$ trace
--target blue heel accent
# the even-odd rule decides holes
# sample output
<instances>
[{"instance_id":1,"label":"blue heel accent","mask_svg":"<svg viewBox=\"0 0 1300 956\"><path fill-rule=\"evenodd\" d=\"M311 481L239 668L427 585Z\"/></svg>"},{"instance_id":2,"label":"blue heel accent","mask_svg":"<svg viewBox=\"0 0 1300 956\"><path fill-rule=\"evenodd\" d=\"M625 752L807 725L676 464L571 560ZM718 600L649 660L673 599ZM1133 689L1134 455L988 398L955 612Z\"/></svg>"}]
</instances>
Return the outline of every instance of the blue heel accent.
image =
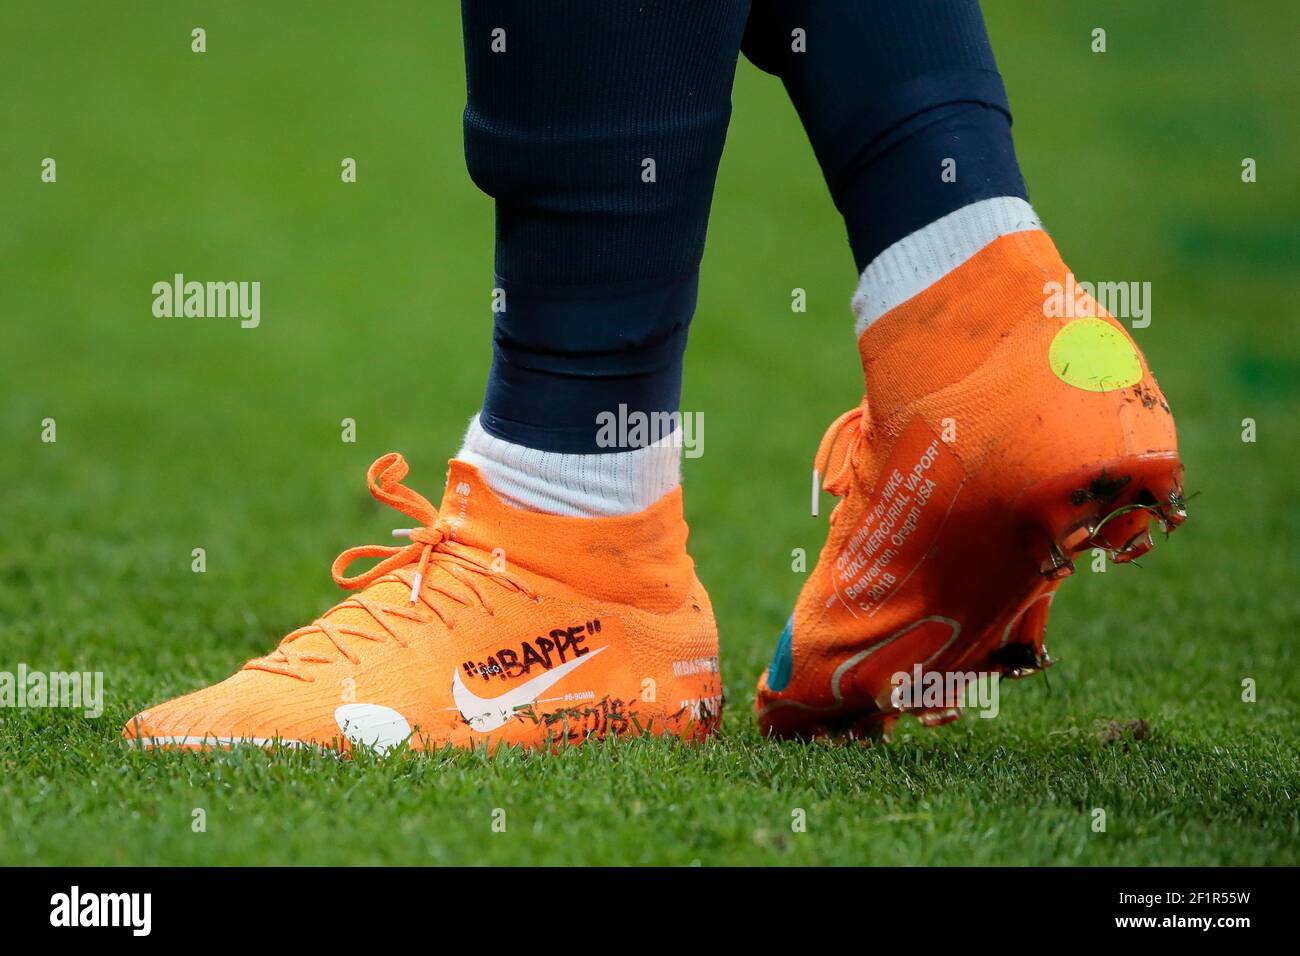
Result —
<instances>
[{"instance_id":1,"label":"blue heel accent","mask_svg":"<svg viewBox=\"0 0 1300 956\"><path fill-rule=\"evenodd\" d=\"M793 617L792 613L785 626L780 636L771 662L768 669L767 680L767 686L770 691L780 692L787 686L791 678L793 663L792 643Z\"/></svg>"}]
</instances>

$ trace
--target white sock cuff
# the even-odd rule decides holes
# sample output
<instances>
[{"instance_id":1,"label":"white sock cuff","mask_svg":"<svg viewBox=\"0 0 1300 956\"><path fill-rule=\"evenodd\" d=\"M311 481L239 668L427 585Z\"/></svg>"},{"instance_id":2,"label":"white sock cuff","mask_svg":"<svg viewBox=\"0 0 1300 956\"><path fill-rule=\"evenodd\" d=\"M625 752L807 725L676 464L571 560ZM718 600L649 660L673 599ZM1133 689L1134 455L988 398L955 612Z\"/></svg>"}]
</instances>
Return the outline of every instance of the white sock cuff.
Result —
<instances>
[{"instance_id":1,"label":"white sock cuff","mask_svg":"<svg viewBox=\"0 0 1300 956\"><path fill-rule=\"evenodd\" d=\"M477 413L471 420L462 448L455 457L477 468L495 493L513 506L559 515L582 516L605 516L631 514L644 510L680 484L681 448L680 436L677 431L646 447L604 454L568 454L528 448L488 434L481 426Z\"/></svg>"},{"instance_id":2,"label":"white sock cuff","mask_svg":"<svg viewBox=\"0 0 1300 956\"><path fill-rule=\"evenodd\" d=\"M990 243L1006 234L1043 228L1029 203L1017 197L998 197L974 202L946 215L896 242L881 253L864 270L852 301L852 308L856 317L855 333L858 337L875 320L919 293L968 260Z\"/></svg>"}]
</instances>

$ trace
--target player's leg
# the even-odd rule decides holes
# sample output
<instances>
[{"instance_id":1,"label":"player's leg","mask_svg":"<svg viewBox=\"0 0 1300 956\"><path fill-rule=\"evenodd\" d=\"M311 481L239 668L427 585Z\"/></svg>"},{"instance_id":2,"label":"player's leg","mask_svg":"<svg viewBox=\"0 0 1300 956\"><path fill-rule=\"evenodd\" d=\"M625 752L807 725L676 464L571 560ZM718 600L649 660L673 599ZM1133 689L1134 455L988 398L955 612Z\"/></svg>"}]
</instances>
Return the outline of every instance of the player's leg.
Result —
<instances>
[{"instance_id":1,"label":"player's leg","mask_svg":"<svg viewBox=\"0 0 1300 956\"><path fill-rule=\"evenodd\" d=\"M840 501L818 566L810 576L757 691L760 725L775 733L887 730L898 710L912 710L931 723L955 717L955 679L927 697L925 674L1030 674L1048 662L1043 640L1048 608L1073 554L1098 546L1126 561L1148 549L1151 516L1170 528L1182 520L1181 473L1170 409L1127 330L1088 297L1073 298L1073 279L1029 205L1012 146L1009 108L976 0L894 3L860 0L756 0L744 43L747 56L782 78L806 128L847 231L861 277L853 302L868 398L836 422L821 444L815 472Z\"/></svg>"},{"instance_id":2,"label":"player's leg","mask_svg":"<svg viewBox=\"0 0 1300 956\"><path fill-rule=\"evenodd\" d=\"M469 173L497 203L494 358L483 406L450 468L440 508L401 483L408 468L399 454L385 455L368 472L371 494L411 518L398 547L351 549L334 564L335 580L357 593L223 683L141 713L124 732L144 746L199 747L276 739L337 746L470 746L487 742L541 746L615 733L671 733L698 738L717 727L721 698L714 616L685 547L677 434L656 427L677 410L687 330L692 314L713 183L729 119L731 86L749 2L701 3L696 0L509 0L463 5L468 88L465 128ZM363 574L346 576L351 560L383 559Z\"/></svg>"},{"instance_id":3,"label":"player's leg","mask_svg":"<svg viewBox=\"0 0 1300 956\"><path fill-rule=\"evenodd\" d=\"M883 0L755 0L744 42L744 54L762 69L780 77L804 125L836 205L844 217L854 258L860 272L895 242L961 208L983 199L1006 198L1005 207L1022 210L1027 196L1012 144L1010 110L977 0L936 0L924 3L900 3Z\"/></svg>"},{"instance_id":4,"label":"player's leg","mask_svg":"<svg viewBox=\"0 0 1300 956\"><path fill-rule=\"evenodd\" d=\"M748 0L702 4L678 0L581 2L563 7L520 0L506 3L464 3L468 93L465 123L467 163L474 181L497 202L496 283L503 307L495 313L494 358L481 414L472 424L462 456L479 467L499 492L533 508L568 514L606 514L640 510L678 484L680 448L671 441L635 452L609 444L608 413L631 420L677 412L688 327L692 316L713 184L730 114L730 94ZM627 442L637 448L655 438L632 433Z\"/></svg>"}]
</instances>

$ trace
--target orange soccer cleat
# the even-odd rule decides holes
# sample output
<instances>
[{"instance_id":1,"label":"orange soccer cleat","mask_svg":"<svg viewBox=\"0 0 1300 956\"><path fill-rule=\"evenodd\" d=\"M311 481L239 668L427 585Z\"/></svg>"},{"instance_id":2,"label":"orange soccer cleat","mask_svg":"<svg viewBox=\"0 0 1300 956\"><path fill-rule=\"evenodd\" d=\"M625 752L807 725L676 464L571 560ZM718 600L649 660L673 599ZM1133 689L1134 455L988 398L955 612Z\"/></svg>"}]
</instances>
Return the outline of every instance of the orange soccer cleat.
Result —
<instances>
[{"instance_id":1,"label":"orange soccer cleat","mask_svg":"<svg viewBox=\"0 0 1300 956\"><path fill-rule=\"evenodd\" d=\"M235 675L213 686L146 710L124 727L124 736L137 746L197 749L249 744L315 745L345 751L358 744L384 750L406 743L417 749L507 744L546 748L615 734L671 734L697 740L716 730L721 700L717 634L711 606L687 552L680 488L637 515L579 519L521 510L501 502L471 465L452 460L441 510L401 483L409 467L395 452L376 460L367 476L373 496L411 517L419 526L395 532L410 540L402 547L365 546L344 551L333 565L334 580L357 593L283 639L274 653L250 661ZM346 577L347 566L360 557L383 559L363 574Z\"/></svg>"},{"instance_id":2,"label":"orange soccer cleat","mask_svg":"<svg viewBox=\"0 0 1300 956\"><path fill-rule=\"evenodd\" d=\"M999 237L938 282L889 311L864 331L858 342L871 397L833 423L816 457L828 491L843 497L831 515L828 539L757 688L756 710L762 731L783 736L886 736L901 711L914 712L926 723L946 723L961 712L954 695L921 703L896 693L931 671L944 678L931 684L953 688L953 674L1024 676L1048 665L1043 635L1052 598L1078 552L1101 547L1116 561L1128 561L1151 548L1150 520L1169 532L1186 518L1173 417L1163 395L1127 330L1089 298L1073 319L1047 317L1044 302L1048 282L1073 286L1049 236L1036 228Z\"/></svg>"}]
</instances>

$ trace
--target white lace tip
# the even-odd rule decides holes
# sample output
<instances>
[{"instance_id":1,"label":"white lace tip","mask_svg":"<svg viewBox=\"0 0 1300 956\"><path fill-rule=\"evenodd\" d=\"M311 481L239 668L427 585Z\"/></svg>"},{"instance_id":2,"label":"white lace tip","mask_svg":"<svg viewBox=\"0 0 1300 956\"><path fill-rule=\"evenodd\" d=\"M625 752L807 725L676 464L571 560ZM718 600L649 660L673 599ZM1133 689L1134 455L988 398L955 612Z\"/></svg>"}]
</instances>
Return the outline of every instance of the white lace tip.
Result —
<instances>
[{"instance_id":1,"label":"white lace tip","mask_svg":"<svg viewBox=\"0 0 1300 956\"><path fill-rule=\"evenodd\" d=\"M399 528L397 529L392 529L392 537L409 537L414 529L406 528Z\"/></svg>"},{"instance_id":2,"label":"white lace tip","mask_svg":"<svg viewBox=\"0 0 1300 956\"><path fill-rule=\"evenodd\" d=\"M418 602L418 596L422 583L422 575L416 572L413 582L410 597L411 604Z\"/></svg>"},{"instance_id":3,"label":"white lace tip","mask_svg":"<svg viewBox=\"0 0 1300 956\"><path fill-rule=\"evenodd\" d=\"M812 472L811 505L811 515L815 517L819 516L819 507L820 475L818 469L814 468Z\"/></svg>"}]
</instances>

